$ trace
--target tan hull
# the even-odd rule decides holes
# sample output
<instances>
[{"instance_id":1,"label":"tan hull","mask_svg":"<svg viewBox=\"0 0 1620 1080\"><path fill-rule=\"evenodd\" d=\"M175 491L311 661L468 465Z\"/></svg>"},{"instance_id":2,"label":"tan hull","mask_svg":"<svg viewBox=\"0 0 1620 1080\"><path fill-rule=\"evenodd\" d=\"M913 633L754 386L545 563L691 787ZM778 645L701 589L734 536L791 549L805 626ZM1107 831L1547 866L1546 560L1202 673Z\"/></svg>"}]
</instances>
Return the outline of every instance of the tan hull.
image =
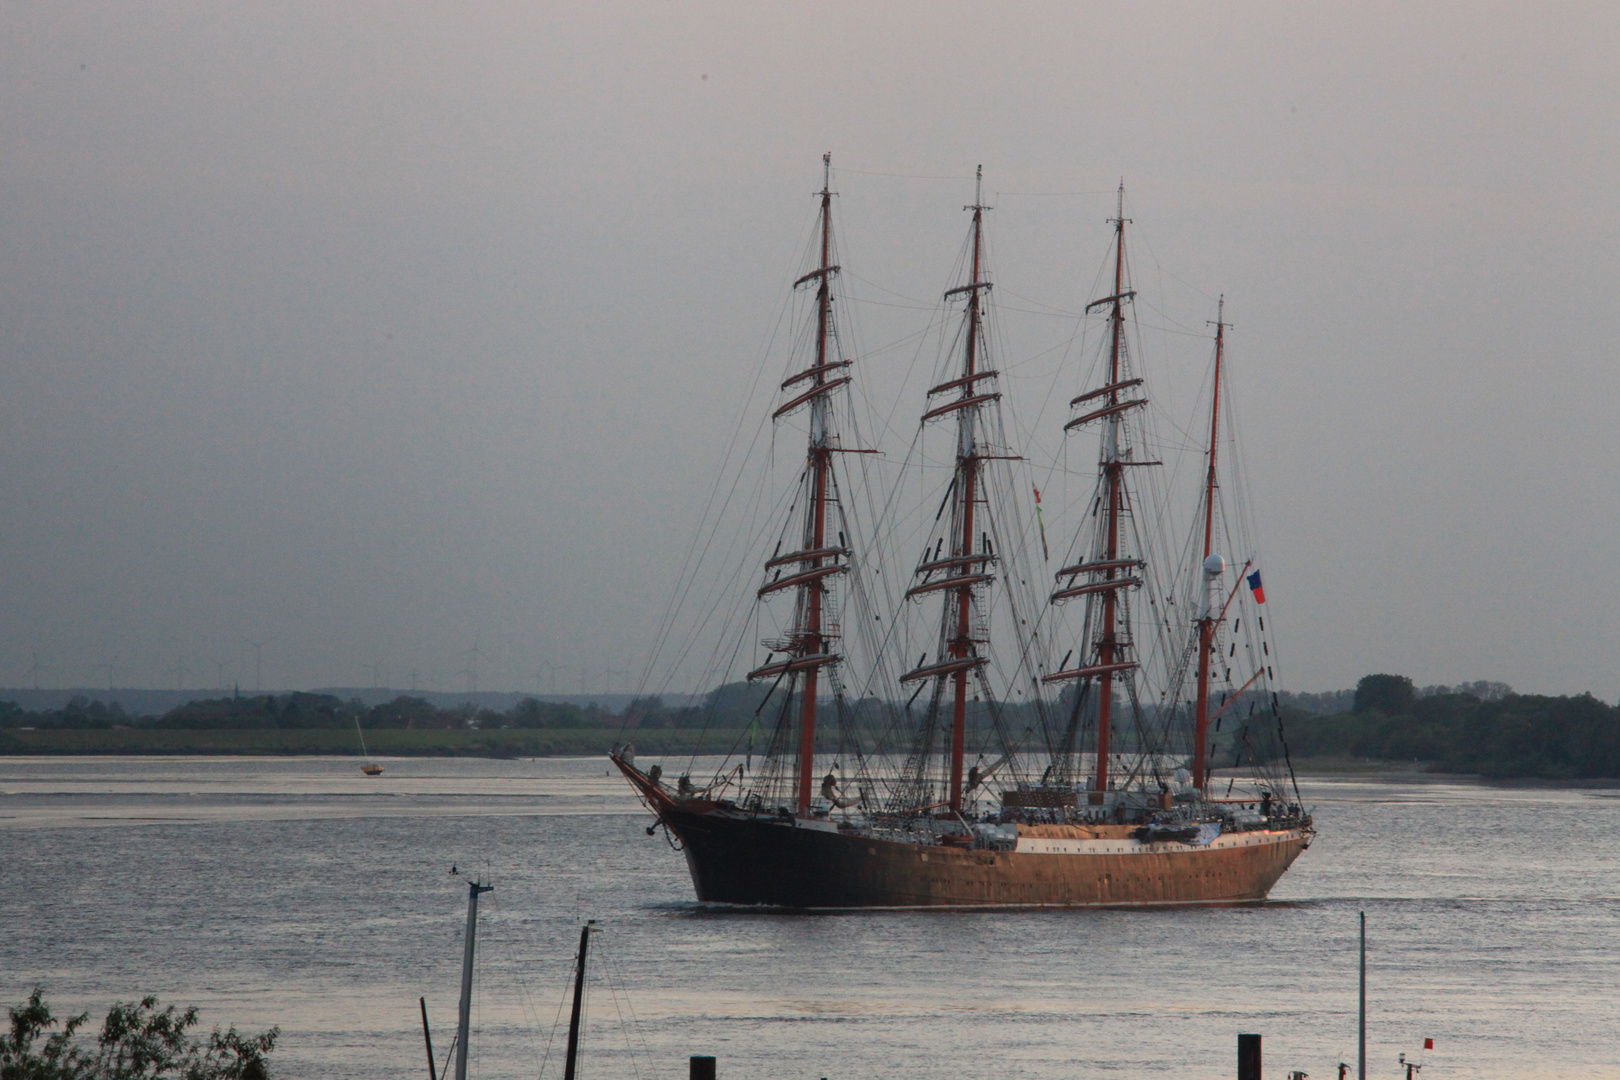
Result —
<instances>
[{"instance_id":1,"label":"tan hull","mask_svg":"<svg viewBox=\"0 0 1620 1080\"><path fill-rule=\"evenodd\" d=\"M1069 907L1240 903L1261 901L1311 840L1308 831L1246 833L1221 839L1229 846L1198 848L1176 843L1115 845L1117 852L1049 853L992 851L879 840L856 833L821 831L766 818L740 819L668 809L663 816L682 841L698 895L701 901L801 908L908 907Z\"/></svg>"}]
</instances>

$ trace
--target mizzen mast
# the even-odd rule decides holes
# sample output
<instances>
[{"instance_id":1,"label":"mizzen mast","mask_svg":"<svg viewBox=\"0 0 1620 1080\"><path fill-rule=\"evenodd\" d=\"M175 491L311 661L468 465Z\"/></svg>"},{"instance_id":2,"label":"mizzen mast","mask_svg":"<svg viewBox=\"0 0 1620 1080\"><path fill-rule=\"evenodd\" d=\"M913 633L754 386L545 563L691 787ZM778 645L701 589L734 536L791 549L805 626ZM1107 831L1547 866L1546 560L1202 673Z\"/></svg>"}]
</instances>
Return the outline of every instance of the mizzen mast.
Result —
<instances>
[{"instance_id":1,"label":"mizzen mast","mask_svg":"<svg viewBox=\"0 0 1620 1080\"><path fill-rule=\"evenodd\" d=\"M1206 789L1209 769L1207 758L1210 661L1216 623L1220 617L1213 602L1211 587L1224 569L1223 561L1212 552L1217 472L1218 427L1224 343L1224 295L1218 303L1215 343L1215 357L1205 491L1205 509L1202 574L1204 589L1203 608L1198 619L1199 652L1195 706L1193 771L1194 785L1201 791Z\"/></svg>"},{"instance_id":2,"label":"mizzen mast","mask_svg":"<svg viewBox=\"0 0 1620 1080\"><path fill-rule=\"evenodd\" d=\"M900 677L903 683L931 678L950 679L952 705L948 787L945 801L951 813L961 814L969 675L985 661L977 652L973 618L975 589L994 580L987 567L997 560L994 552L977 540L976 505L981 499L977 422L979 407L1000 399L1000 392L982 390L979 383L995 378L998 372L980 369L985 294L992 284L983 279L983 213L990 208L982 202L982 164L976 171L975 203L963 208L972 212L970 280L965 284L946 291L944 300L965 297L965 338L961 374L930 389L928 396L947 395L941 404L931 404L922 417L923 422L954 414L957 421L955 473L950 491L951 521L949 556L926 558L914 571L922 579L907 592L907 598L934 592L946 593L941 630L943 656L937 663L921 666Z\"/></svg>"}]
</instances>

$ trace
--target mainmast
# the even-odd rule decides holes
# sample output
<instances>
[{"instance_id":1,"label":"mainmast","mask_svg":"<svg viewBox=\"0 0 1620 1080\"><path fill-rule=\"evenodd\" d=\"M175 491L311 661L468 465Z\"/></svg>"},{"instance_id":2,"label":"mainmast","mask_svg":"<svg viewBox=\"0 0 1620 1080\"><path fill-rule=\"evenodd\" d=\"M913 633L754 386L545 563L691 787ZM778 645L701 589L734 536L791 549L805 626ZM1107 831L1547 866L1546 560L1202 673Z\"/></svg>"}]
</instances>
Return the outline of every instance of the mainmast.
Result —
<instances>
[{"instance_id":1,"label":"mainmast","mask_svg":"<svg viewBox=\"0 0 1620 1080\"><path fill-rule=\"evenodd\" d=\"M831 279L841 268L831 263L831 226L830 153L824 155L824 186L820 193L820 266L795 282L795 288L814 283L817 289L814 363L781 383L783 391L806 383L810 385L772 413L774 420L808 403L810 416L806 473L808 490L799 551L774 556L765 563L767 571L776 570L777 576L758 591L760 597L794 587L798 594L794 623L785 642L786 660L751 671L749 679L801 675L800 734L797 770L797 811L807 815L811 806L820 668L841 659L829 649L829 636L824 625L827 578L848 568L836 559L850 553L844 545L827 545L827 512L832 425L829 391L850 383L849 376L829 377L850 366L850 361L829 358L832 323Z\"/></svg>"},{"instance_id":2,"label":"mainmast","mask_svg":"<svg viewBox=\"0 0 1620 1080\"><path fill-rule=\"evenodd\" d=\"M809 454L812 493L808 513L805 547L811 554L804 565L810 573L822 567L824 556L815 553L826 547L826 494L829 453L827 442L829 404L824 393L818 393L811 403ZM824 185L821 193L821 253L817 302L817 330L813 390L826 385L827 347L831 311L830 214L830 152L824 155ZM809 811L813 781L819 667L806 669L802 689L797 809L801 814ZM826 652L822 633L824 585L818 577L803 584L801 594L806 612L802 633L802 649L813 655Z\"/></svg>"},{"instance_id":3,"label":"mainmast","mask_svg":"<svg viewBox=\"0 0 1620 1080\"><path fill-rule=\"evenodd\" d=\"M1142 579L1129 573L1143 566L1141 559L1121 557L1120 536L1125 459L1122 429L1125 411L1146 404L1146 399L1121 397L1123 393L1141 385L1142 378L1124 379L1124 303L1135 294L1125 288L1125 225L1130 221L1123 216L1123 182L1119 188L1117 217L1109 220L1116 232L1113 295L1088 303L1087 310L1108 306L1110 331L1108 378L1103 386L1072 399L1070 407L1091 403L1088 412L1064 425L1066 432L1100 419L1106 423L1100 458L1102 534L1089 559L1057 571L1057 580L1069 579L1069 584L1054 591L1051 600L1100 596L1103 611L1093 662L1044 677L1043 682L1095 678L1098 686L1096 761L1093 789L1097 794L1108 790L1114 676L1137 666L1136 662L1123 658L1130 643L1119 638L1119 594L1122 589L1141 585ZM1092 801L1102 802L1100 793Z\"/></svg>"},{"instance_id":4,"label":"mainmast","mask_svg":"<svg viewBox=\"0 0 1620 1080\"><path fill-rule=\"evenodd\" d=\"M1207 464L1202 572L1204 589L1203 606L1198 622L1199 648L1194 730L1193 783L1201 791L1206 788L1208 767L1207 756L1210 659L1216 622L1219 617L1213 602L1212 587L1224 569L1223 561L1213 555L1212 544L1217 470L1218 426L1224 343L1224 295L1218 303L1215 343L1215 358Z\"/></svg>"},{"instance_id":5,"label":"mainmast","mask_svg":"<svg viewBox=\"0 0 1620 1080\"><path fill-rule=\"evenodd\" d=\"M1094 791L1106 791L1108 784L1114 662L1119 648L1116 638L1118 589L1103 591L1103 630L1099 642L1098 661L1100 668ZM1105 562L1117 562L1119 551L1119 502L1122 466L1119 457L1121 415L1116 412L1108 417L1108 432L1102 462L1107 484L1106 508L1106 548L1102 556ZM1125 239L1123 209L1123 187L1120 183L1117 215L1113 222L1116 228L1116 260L1110 322L1110 369L1108 403L1114 406L1119 401L1117 385L1120 381L1120 355L1123 330L1123 274ZM1113 580L1119 571L1111 566L1104 574L1105 580Z\"/></svg>"},{"instance_id":6,"label":"mainmast","mask_svg":"<svg viewBox=\"0 0 1620 1080\"><path fill-rule=\"evenodd\" d=\"M959 815L962 809L968 677L983 661L976 653L972 611L975 588L993 580L986 569L996 555L977 540L976 505L981 499L979 489L981 457L977 441L977 407L999 399L999 392L979 392L976 384L995 377L998 372L980 370L984 307L983 293L992 287L983 277L983 212L991 208L982 203L982 164L976 171L975 203L963 208L972 212L970 282L945 292L945 300L966 295L965 344L960 375L930 389L928 395L955 394L944 403L927 409L923 422L953 413L957 416L956 465L951 491L952 524L948 557L925 559L915 572L924 580L907 591L907 597L943 590L947 598L941 617L945 660L915 669L900 678L902 683L929 678L950 678L952 706L949 777L946 802L951 813Z\"/></svg>"}]
</instances>

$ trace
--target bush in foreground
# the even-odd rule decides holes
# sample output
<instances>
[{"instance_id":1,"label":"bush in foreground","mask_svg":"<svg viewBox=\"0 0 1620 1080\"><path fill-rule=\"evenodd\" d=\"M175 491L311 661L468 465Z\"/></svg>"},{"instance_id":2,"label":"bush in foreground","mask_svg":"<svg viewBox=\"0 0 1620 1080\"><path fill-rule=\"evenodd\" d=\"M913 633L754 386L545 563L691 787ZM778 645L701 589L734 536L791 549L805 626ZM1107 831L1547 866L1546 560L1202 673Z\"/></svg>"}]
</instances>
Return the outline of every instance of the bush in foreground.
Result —
<instances>
[{"instance_id":1,"label":"bush in foreground","mask_svg":"<svg viewBox=\"0 0 1620 1080\"><path fill-rule=\"evenodd\" d=\"M88 1019L88 1012L64 1020L59 1031L49 1032L58 1022L36 986L25 1005L10 1010L10 1032L0 1034L0 1080L268 1080L267 1059L279 1034L278 1027L258 1036L243 1036L233 1027L223 1034L216 1027L205 1043L188 1034L198 1021L194 1006L178 1013L173 1005L159 1011L156 996L145 997L136 1005L117 1003L108 1011L97 1043L92 1047L80 1039L79 1030Z\"/></svg>"}]
</instances>

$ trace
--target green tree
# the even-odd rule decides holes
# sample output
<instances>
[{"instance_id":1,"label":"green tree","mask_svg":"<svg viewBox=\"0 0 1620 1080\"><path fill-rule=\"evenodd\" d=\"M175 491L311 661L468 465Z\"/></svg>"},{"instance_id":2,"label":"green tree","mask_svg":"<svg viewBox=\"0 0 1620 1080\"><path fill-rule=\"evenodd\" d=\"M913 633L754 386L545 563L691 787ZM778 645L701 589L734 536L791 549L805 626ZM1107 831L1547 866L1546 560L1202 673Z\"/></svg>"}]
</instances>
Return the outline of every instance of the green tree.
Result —
<instances>
[{"instance_id":1,"label":"green tree","mask_svg":"<svg viewBox=\"0 0 1620 1080\"><path fill-rule=\"evenodd\" d=\"M1388 716L1402 715L1409 713L1416 698L1416 691L1410 677L1385 674L1373 674L1364 677L1359 681L1355 693L1353 708L1355 713L1378 712Z\"/></svg>"},{"instance_id":2,"label":"green tree","mask_svg":"<svg viewBox=\"0 0 1620 1080\"><path fill-rule=\"evenodd\" d=\"M10 1032L0 1035L0 1080L268 1080L268 1057L280 1032L277 1027L257 1036L242 1035L233 1027L223 1033L216 1027L206 1040L195 1039L190 1032L197 1022L197 1010L193 1007L178 1012L173 1005L160 1010L156 996L147 996L137 1004L116 1003L108 1012L94 1050L80 1044L78 1032L88 1018L87 1012L64 1020L59 1031L48 1032L58 1024L37 985L25 1005L10 1010Z\"/></svg>"}]
</instances>

